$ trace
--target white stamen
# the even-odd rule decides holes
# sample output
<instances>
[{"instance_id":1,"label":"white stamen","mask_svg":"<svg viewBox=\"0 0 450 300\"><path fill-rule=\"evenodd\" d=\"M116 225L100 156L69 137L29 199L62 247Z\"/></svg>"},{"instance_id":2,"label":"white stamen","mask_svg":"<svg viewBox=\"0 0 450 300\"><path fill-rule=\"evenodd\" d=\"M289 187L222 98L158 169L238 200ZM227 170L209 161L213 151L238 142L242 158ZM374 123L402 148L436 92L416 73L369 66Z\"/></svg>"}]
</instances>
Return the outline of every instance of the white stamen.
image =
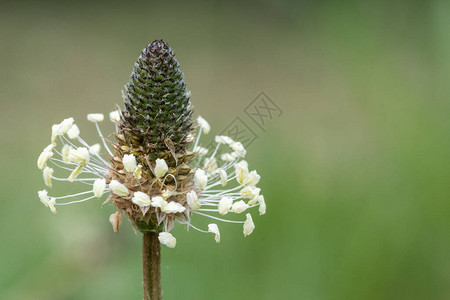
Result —
<instances>
[{"instance_id":1,"label":"white stamen","mask_svg":"<svg viewBox=\"0 0 450 300\"><path fill-rule=\"evenodd\" d=\"M38 191L38 195L40 199L41 202L47 207L48 207L49 197L48 198L48 193L45 189L41 191Z\"/></svg>"},{"instance_id":2,"label":"white stamen","mask_svg":"<svg viewBox=\"0 0 450 300\"><path fill-rule=\"evenodd\" d=\"M53 152L51 151L46 151L44 148L44 150L40 155L38 159L37 164L38 168L42 170L46 167L47 161L49 159L53 156Z\"/></svg>"},{"instance_id":3,"label":"white stamen","mask_svg":"<svg viewBox=\"0 0 450 300\"><path fill-rule=\"evenodd\" d=\"M93 186L93 192L96 197L99 198L102 196L105 190L106 186L106 180L103 178L99 178L95 180Z\"/></svg>"},{"instance_id":4,"label":"white stamen","mask_svg":"<svg viewBox=\"0 0 450 300\"><path fill-rule=\"evenodd\" d=\"M208 158L205 160L205 164L204 166L207 172L210 174L214 173L217 168L217 162L215 158L213 156L212 158Z\"/></svg>"},{"instance_id":5,"label":"white stamen","mask_svg":"<svg viewBox=\"0 0 450 300\"><path fill-rule=\"evenodd\" d=\"M77 177L81 174L83 169L83 164L82 166L81 164L77 166L72 172L68 178L68 179L70 182L74 182Z\"/></svg>"},{"instance_id":6,"label":"white stamen","mask_svg":"<svg viewBox=\"0 0 450 300\"><path fill-rule=\"evenodd\" d=\"M219 229L217 225L213 223L208 225L208 232L214 233L215 235L215 239L218 244L220 241L220 234Z\"/></svg>"},{"instance_id":7,"label":"white stamen","mask_svg":"<svg viewBox=\"0 0 450 300\"><path fill-rule=\"evenodd\" d=\"M259 207L259 211L260 215L264 215L266 212L266 206L263 195L260 195L258 198L258 202L260 203Z\"/></svg>"},{"instance_id":8,"label":"white stamen","mask_svg":"<svg viewBox=\"0 0 450 300\"><path fill-rule=\"evenodd\" d=\"M90 155L88 149L84 147L80 147L76 149L70 149L69 151L69 155L68 157L70 162L76 163L81 165L85 165L89 162L90 158Z\"/></svg>"},{"instance_id":9,"label":"white stamen","mask_svg":"<svg viewBox=\"0 0 450 300\"><path fill-rule=\"evenodd\" d=\"M258 183L260 179L260 175L258 175L256 171L251 171L245 178L243 182L243 184L247 185L248 186L254 186Z\"/></svg>"},{"instance_id":10,"label":"white stamen","mask_svg":"<svg viewBox=\"0 0 450 300\"><path fill-rule=\"evenodd\" d=\"M59 134L59 132L60 124L56 124L52 125L52 132L51 139L51 143L54 144L56 139Z\"/></svg>"},{"instance_id":11,"label":"white stamen","mask_svg":"<svg viewBox=\"0 0 450 300\"><path fill-rule=\"evenodd\" d=\"M236 179L239 184L243 184L245 179L247 176L249 172L248 170L248 166L247 162L243 160L238 163L235 164L235 169Z\"/></svg>"},{"instance_id":12,"label":"white stamen","mask_svg":"<svg viewBox=\"0 0 450 300\"><path fill-rule=\"evenodd\" d=\"M65 144L64 145L61 151L61 155L64 162L70 162L69 157L70 148L71 149L73 149L72 146Z\"/></svg>"},{"instance_id":13,"label":"white stamen","mask_svg":"<svg viewBox=\"0 0 450 300\"><path fill-rule=\"evenodd\" d=\"M224 196L219 202L218 205L218 212L222 215L223 215L227 214L230 210L232 206L233 202L232 198Z\"/></svg>"},{"instance_id":14,"label":"white stamen","mask_svg":"<svg viewBox=\"0 0 450 300\"><path fill-rule=\"evenodd\" d=\"M231 155L233 154L227 153L223 153L223 155L222 153L220 157L221 159L221 160L225 161L230 162L235 160L235 156Z\"/></svg>"},{"instance_id":15,"label":"white stamen","mask_svg":"<svg viewBox=\"0 0 450 300\"><path fill-rule=\"evenodd\" d=\"M146 194L142 192L135 192L133 198L132 197L132 202L141 207L145 207L150 205L151 203L150 197Z\"/></svg>"},{"instance_id":16,"label":"white stamen","mask_svg":"<svg viewBox=\"0 0 450 300\"><path fill-rule=\"evenodd\" d=\"M152 197L151 202L151 206L153 207L157 207L162 209L163 208L169 204L163 198L159 196L154 196L156 197Z\"/></svg>"},{"instance_id":17,"label":"white stamen","mask_svg":"<svg viewBox=\"0 0 450 300\"><path fill-rule=\"evenodd\" d=\"M125 154L122 159L122 160L124 167L125 170L130 173L133 173L137 166L136 160L134 155L132 154Z\"/></svg>"},{"instance_id":18,"label":"white stamen","mask_svg":"<svg viewBox=\"0 0 450 300\"><path fill-rule=\"evenodd\" d=\"M230 146L234 152L232 153L237 157L244 157L246 155L246 151L242 144L239 142L234 142L230 144Z\"/></svg>"},{"instance_id":19,"label":"white stamen","mask_svg":"<svg viewBox=\"0 0 450 300\"><path fill-rule=\"evenodd\" d=\"M255 227L251 216L250 213L247 213L246 216L247 219L246 220L243 227L243 232L244 236L246 236L250 235L253 231Z\"/></svg>"},{"instance_id":20,"label":"white stamen","mask_svg":"<svg viewBox=\"0 0 450 300\"><path fill-rule=\"evenodd\" d=\"M91 122L102 122L104 119L104 115L101 113L91 113L87 115L87 120Z\"/></svg>"},{"instance_id":21,"label":"white stamen","mask_svg":"<svg viewBox=\"0 0 450 300\"><path fill-rule=\"evenodd\" d=\"M197 121L197 122L199 126L203 131L206 134L208 134L210 130L210 126L208 122L203 118L200 116L198 116Z\"/></svg>"},{"instance_id":22,"label":"white stamen","mask_svg":"<svg viewBox=\"0 0 450 300\"><path fill-rule=\"evenodd\" d=\"M182 205L181 204L174 201L171 202L170 202L165 206L161 207L161 211L167 213L179 213L184 212L186 208Z\"/></svg>"},{"instance_id":23,"label":"white stamen","mask_svg":"<svg viewBox=\"0 0 450 300\"><path fill-rule=\"evenodd\" d=\"M68 119L64 119L59 125L58 131L58 135L62 135L67 133L71 128L74 122L74 119L72 118L66 118Z\"/></svg>"},{"instance_id":24,"label":"white stamen","mask_svg":"<svg viewBox=\"0 0 450 300\"><path fill-rule=\"evenodd\" d=\"M227 175L226 171L222 168L218 168L220 169L217 169L217 173L219 174L221 182L221 185L224 186L227 184Z\"/></svg>"},{"instance_id":25,"label":"white stamen","mask_svg":"<svg viewBox=\"0 0 450 300\"><path fill-rule=\"evenodd\" d=\"M139 180L140 179L142 178L142 165L140 164L139 163L133 173L134 177Z\"/></svg>"},{"instance_id":26,"label":"white stamen","mask_svg":"<svg viewBox=\"0 0 450 300\"><path fill-rule=\"evenodd\" d=\"M196 210L200 209L201 205L202 204L198 201L198 197L196 192L194 191L189 191L191 192L187 193L187 202L189 206L192 210Z\"/></svg>"},{"instance_id":27,"label":"white stamen","mask_svg":"<svg viewBox=\"0 0 450 300\"><path fill-rule=\"evenodd\" d=\"M46 166L43 172L43 176L45 184L49 187L53 187L52 186L51 178L54 171L53 168L47 167Z\"/></svg>"},{"instance_id":28,"label":"white stamen","mask_svg":"<svg viewBox=\"0 0 450 300\"><path fill-rule=\"evenodd\" d=\"M251 186L246 186L241 190L241 194L242 198L252 199L253 198L258 196L260 191L260 188L258 188Z\"/></svg>"},{"instance_id":29,"label":"white stamen","mask_svg":"<svg viewBox=\"0 0 450 300\"><path fill-rule=\"evenodd\" d=\"M242 201L235 202L232 206L231 211L238 214L241 213L246 210L249 206L249 205L245 203L245 202L241 200Z\"/></svg>"},{"instance_id":30,"label":"white stamen","mask_svg":"<svg viewBox=\"0 0 450 300\"><path fill-rule=\"evenodd\" d=\"M80 131L77 125L75 124L73 124L69 130L68 129L67 134L70 139L74 139L78 137L80 133Z\"/></svg>"},{"instance_id":31,"label":"white stamen","mask_svg":"<svg viewBox=\"0 0 450 300\"><path fill-rule=\"evenodd\" d=\"M168 232L160 232L158 238L161 244L165 245L170 248L174 248L176 245L176 239L173 235Z\"/></svg>"},{"instance_id":32,"label":"white stamen","mask_svg":"<svg viewBox=\"0 0 450 300\"><path fill-rule=\"evenodd\" d=\"M95 155L99 155L101 148L100 144L97 143L89 147L89 150L90 154Z\"/></svg>"},{"instance_id":33,"label":"white stamen","mask_svg":"<svg viewBox=\"0 0 450 300\"><path fill-rule=\"evenodd\" d=\"M207 182L208 179L206 174L204 170L200 169L197 169L194 176L194 180L195 184L198 188L202 190L205 189Z\"/></svg>"},{"instance_id":34,"label":"white stamen","mask_svg":"<svg viewBox=\"0 0 450 300\"><path fill-rule=\"evenodd\" d=\"M111 122L116 123L118 123L120 120L120 112L119 110L115 110L115 111L110 112L109 117Z\"/></svg>"},{"instance_id":35,"label":"white stamen","mask_svg":"<svg viewBox=\"0 0 450 300\"><path fill-rule=\"evenodd\" d=\"M109 185L110 188L113 193L119 196L121 196L123 197L128 195L129 193L128 189L123 184L116 180L112 180Z\"/></svg>"},{"instance_id":36,"label":"white stamen","mask_svg":"<svg viewBox=\"0 0 450 300\"><path fill-rule=\"evenodd\" d=\"M207 154L208 153L208 149L203 147L197 146L199 147L194 148L193 152L196 152L197 154L198 155L203 156Z\"/></svg>"},{"instance_id":37,"label":"white stamen","mask_svg":"<svg viewBox=\"0 0 450 300\"><path fill-rule=\"evenodd\" d=\"M155 172L155 176L159 178L163 177L167 172L168 170L168 166L165 160L163 159L156 159L156 164L154 170Z\"/></svg>"},{"instance_id":38,"label":"white stamen","mask_svg":"<svg viewBox=\"0 0 450 300\"><path fill-rule=\"evenodd\" d=\"M48 206L53 214L56 214L57 212L55 206L56 202L55 204L56 200L54 198L50 198L50 199L47 204L48 204Z\"/></svg>"},{"instance_id":39,"label":"white stamen","mask_svg":"<svg viewBox=\"0 0 450 300\"><path fill-rule=\"evenodd\" d=\"M221 144L227 144L229 145L234 142L230 137L226 136L216 136L215 138L215 142Z\"/></svg>"}]
</instances>

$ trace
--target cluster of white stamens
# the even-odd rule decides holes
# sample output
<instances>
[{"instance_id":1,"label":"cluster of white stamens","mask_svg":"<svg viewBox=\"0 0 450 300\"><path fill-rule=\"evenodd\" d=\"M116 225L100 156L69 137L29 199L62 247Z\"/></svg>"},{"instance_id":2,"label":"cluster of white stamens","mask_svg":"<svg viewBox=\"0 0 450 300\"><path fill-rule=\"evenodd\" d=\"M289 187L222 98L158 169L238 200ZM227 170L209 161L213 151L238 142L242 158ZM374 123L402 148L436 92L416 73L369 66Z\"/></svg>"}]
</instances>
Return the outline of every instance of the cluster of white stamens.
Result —
<instances>
[{"instance_id":1,"label":"cluster of white stamens","mask_svg":"<svg viewBox=\"0 0 450 300\"><path fill-rule=\"evenodd\" d=\"M250 213L246 213L245 221L226 220L221 217L229 213L240 214L251 208L258 206L260 215L265 214L266 210L266 205L257 185L260 179L256 171L249 171L247 162L242 158L246 155L246 151L240 142L233 141L229 136L215 136L216 146L212 154L208 156L208 149L201 147L199 141L202 134L210 132L210 126L205 119L198 117L197 121L199 129L193 149L197 156L191 164L195 171L193 179L194 183L193 189L186 193L186 200L184 205L175 201L166 201L171 195L171 191L167 190L160 195L151 197L142 191L131 192L124 183L114 180L107 184L105 179L111 166L108 158L102 157L100 144L88 145L80 136L80 131L72 118L65 119L59 124L52 125L51 144L46 147L38 158L37 166L43 171L44 182L48 187L52 187L52 180L60 181L79 182L91 187L88 191L59 197L49 197L46 190L39 191L38 195L42 203L56 213L55 206L82 202L101 197L106 193L111 193L132 200L130 201L143 209L151 207L158 208L162 213L169 214L188 213L188 220L176 219L181 223L200 231L214 234L216 242L220 242L220 232L216 223L209 224L207 230L200 229L191 224L193 214L204 216L219 221L243 224L243 232L244 236L250 235L255 227ZM142 165L137 164L136 157L132 154L126 154L121 158L125 172L133 175L136 179L140 179L142 174ZM156 159L155 164L151 170L157 179L172 175L167 174L169 169L165 159ZM99 136L108 154L113 156L104 137L101 132L98 123L104 120L103 114L88 114L87 119L95 124ZM160 232L159 237L160 242L169 247L175 247L176 239L168 232L166 227L166 232ZM109 217L115 231L118 231L122 217L119 211ZM71 173L66 177L55 177L53 166ZM120 111L113 111L109 116L111 121L117 125L120 120ZM219 147L226 147L229 151L218 156ZM62 145L58 152L58 139ZM64 203L64 199L72 200Z\"/></svg>"},{"instance_id":2,"label":"cluster of white stamens","mask_svg":"<svg viewBox=\"0 0 450 300\"><path fill-rule=\"evenodd\" d=\"M80 137L80 131L78 127L74 122L73 118L64 119L61 123L52 126L51 142L43 151L40 155L37 162L38 168L42 170L45 184L51 188L52 186L52 180L58 181L79 182L92 187L89 191L58 197L49 197L46 190L39 191L39 197L44 204L50 208L53 213L56 213L55 205L64 205L82 202L95 198L99 198L109 191L104 178L107 173L109 164L100 154L101 149L99 144L90 145ZM99 130L97 122L103 120L103 114L88 114L88 120L95 123L101 138L104 139ZM53 168L58 168L70 172L69 176L65 177L55 177ZM57 150L58 146L58 142L63 145ZM65 198L73 201L64 202ZM111 153L107 147L108 153ZM106 142L104 144L106 148Z\"/></svg>"},{"instance_id":3,"label":"cluster of white stamens","mask_svg":"<svg viewBox=\"0 0 450 300\"><path fill-rule=\"evenodd\" d=\"M197 193L192 193L187 195L188 204L193 214L201 215L215 220L234 223L244 223L243 230L244 236L251 234L254 228L254 224L250 213L246 213L246 221L237 221L224 219L220 217L230 213L240 214L250 208L258 206L260 215L266 214L266 205L264 199L256 185L259 182L260 178L256 171L249 171L247 162L242 158L246 155L246 151L241 143L235 141L229 137L225 136L215 136L216 147L211 155L208 155L208 149L199 146L199 141L201 137L202 133L208 133L210 129L208 122L200 116L198 119L199 131L194 146L194 151L198 154L195 163L199 168L195 171L194 180L195 186L200 192L197 197ZM188 225L195 229L205 232L215 233L216 241L220 242L220 235L218 225L213 223L208 225L208 230L204 231L197 228L190 224ZM220 159L216 158L218 153L219 147L226 147L231 152L221 153ZM216 213L221 216L215 216Z\"/></svg>"}]
</instances>

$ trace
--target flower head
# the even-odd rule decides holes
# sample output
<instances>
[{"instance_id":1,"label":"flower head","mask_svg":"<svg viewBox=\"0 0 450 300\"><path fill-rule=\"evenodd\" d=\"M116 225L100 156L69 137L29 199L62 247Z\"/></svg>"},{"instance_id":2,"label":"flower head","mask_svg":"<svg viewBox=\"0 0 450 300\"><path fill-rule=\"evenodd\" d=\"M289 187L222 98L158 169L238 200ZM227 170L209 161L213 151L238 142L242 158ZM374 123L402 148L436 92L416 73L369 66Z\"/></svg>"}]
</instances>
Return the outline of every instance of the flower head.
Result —
<instances>
[{"instance_id":1,"label":"flower head","mask_svg":"<svg viewBox=\"0 0 450 300\"><path fill-rule=\"evenodd\" d=\"M194 123L190 94L187 90L179 64L169 46L162 41L155 41L144 49L138 59L123 93L125 103L124 108L110 113L109 118L115 128L111 138L105 138L100 129L99 123L105 119L102 113L87 114L87 120L93 123L100 139L100 144L90 145L81 137L79 128L72 118L64 119L61 123L53 125L50 138L51 144L46 147L38 158L37 165L42 170L45 184L51 188L53 181L79 182L88 187L85 191L63 197L49 197L46 189L37 193L43 204L56 213L55 206L83 202L109 195L103 203L110 203L118 209L109 219L115 232L119 231L122 215L126 215L137 230L144 232L150 231L159 233L159 241L169 247L175 247L177 241L170 232L175 224L179 223L206 233L213 233L216 241L220 241L219 226L215 223L209 224L207 229L200 229L193 224L199 216L217 221L242 224L244 236L250 235L255 227L250 213L246 213L246 220L224 219L224 215L240 217L254 207L259 207L259 214L266 213L266 204L257 186L261 178L255 170L250 171L244 158L247 152L242 144L226 136L216 136L213 150L202 147L201 136L210 132L211 127L204 118L198 117ZM67 174L55 176L59 172Z\"/></svg>"}]
</instances>

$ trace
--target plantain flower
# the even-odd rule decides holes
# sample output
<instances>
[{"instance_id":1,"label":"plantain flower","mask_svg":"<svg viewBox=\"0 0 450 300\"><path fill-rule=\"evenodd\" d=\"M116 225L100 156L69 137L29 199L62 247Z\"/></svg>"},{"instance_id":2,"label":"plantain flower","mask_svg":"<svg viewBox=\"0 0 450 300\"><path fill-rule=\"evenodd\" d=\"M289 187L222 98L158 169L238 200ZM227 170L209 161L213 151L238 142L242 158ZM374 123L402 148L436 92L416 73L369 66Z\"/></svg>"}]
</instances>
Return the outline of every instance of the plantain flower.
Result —
<instances>
[{"instance_id":1,"label":"plantain flower","mask_svg":"<svg viewBox=\"0 0 450 300\"><path fill-rule=\"evenodd\" d=\"M255 227L249 211L258 206L260 215L266 214L266 204L258 186L260 175L254 170L249 171L249 165L244 159L247 153L243 145L229 137L221 135L214 138L213 148L208 151L201 137L211 131L211 125L202 117L193 118L193 108L179 64L171 48L162 41L155 41L142 50L123 92L124 106L108 113L114 130L103 136L99 123L104 121L104 113L89 113L87 118L98 135L99 143L93 145L86 142L73 118L66 118L61 123L53 125L49 134L49 143L38 157L37 166L43 173L44 183L49 187L56 182L77 182L86 188L71 195L52 197L44 190L38 192L40 201L55 214L55 207L104 198L103 204L110 203L117 210L109 218L115 232L119 231L123 214L127 216L135 229L144 233L155 233L159 242L171 248L176 246L176 238L170 233L176 223L207 233L213 233L216 242L220 242L219 226L213 222L203 229L194 225L201 217L224 223L236 223L243 227L244 236L250 235ZM241 218L243 212L247 212L245 219Z\"/></svg>"}]
</instances>

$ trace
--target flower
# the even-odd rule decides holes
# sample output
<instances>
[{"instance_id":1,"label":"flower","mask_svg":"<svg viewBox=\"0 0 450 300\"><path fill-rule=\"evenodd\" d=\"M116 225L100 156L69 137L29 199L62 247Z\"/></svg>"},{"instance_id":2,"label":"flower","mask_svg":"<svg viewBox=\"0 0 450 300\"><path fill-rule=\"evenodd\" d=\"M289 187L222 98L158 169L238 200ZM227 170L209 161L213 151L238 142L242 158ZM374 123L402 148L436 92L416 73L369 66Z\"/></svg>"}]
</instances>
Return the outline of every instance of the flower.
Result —
<instances>
[{"instance_id":1,"label":"flower","mask_svg":"<svg viewBox=\"0 0 450 300\"><path fill-rule=\"evenodd\" d=\"M138 164L133 173L134 177L138 180L142 178L142 165L140 164Z\"/></svg>"},{"instance_id":2,"label":"flower","mask_svg":"<svg viewBox=\"0 0 450 300\"><path fill-rule=\"evenodd\" d=\"M43 171L43 174L44 182L48 187L52 187L52 185L51 178L54 171L54 169L49 167L45 167Z\"/></svg>"},{"instance_id":3,"label":"flower","mask_svg":"<svg viewBox=\"0 0 450 300\"><path fill-rule=\"evenodd\" d=\"M80 131L77 125L75 124L73 124L69 130L67 132L68 137L71 139L75 139L79 136L80 132Z\"/></svg>"},{"instance_id":4,"label":"flower","mask_svg":"<svg viewBox=\"0 0 450 300\"><path fill-rule=\"evenodd\" d=\"M216 136L215 138L215 142L219 144L227 144L229 145L233 143L234 142L230 137L226 136Z\"/></svg>"},{"instance_id":5,"label":"flower","mask_svg":"<svg viewBox=\"0 0 450 300\"><path fill-rule=\"evenodd\" d=\"M162 177L166 174L168 170L168 166L165 160L163 159L156 159L155 172L156 177Z\"/></svg>"},{"instance_id":6,"label":"flower","mask_svg":"<svg viewBox=\"0 0 450 300\"><path fill-rule=\"evenodd\" d=\"M122 160L124 167L125 170L130 173L134 172L137 166L136 160L134 155L132 154L125 154L122 159Z\"/></svg>"},{"instance_id":7,"label":"flower","mask_svg":"<svg viewBox=\"0 0 450 300\"><path fill-rule=\"evenodd\" d=\"M118 110L110 112L109 117L110 117L110 121L116 123L120 121L120 112L121 111Z\"/></svg>"},{"instance_id":8,"label":"flower","mask_svg":"<svg viewBox=\"0 0 450 300\"><path fill-rule=\"evenodd\" d=\"M215 239L218 244L220 241L220 234L219 229L217 225L213 223L208 225L208 232L214 233L215 235Z\"/></svg>"},{"instance_id":9,"label":"flower","mask_svg":"<svg viewBox=\"0 0 450 300\"><path fill-rule=\"evenodd\" d=\"M248 169L248 163L244 160L243 160L233 166L235 167L235 171L236 179L239 184L243 184L245 179L246 179L249 172Z\"/></svg>"},{"instance_id":10,"label":"flower","mask_svg":"<svg viewBox=\"0 0 450 300\"><path fill-rule=\"evenodd\" d=\"M177 213L181 213L185 211L187 209L183 205L174 201L173 201L163 206L161 209L162 212L169 214Z\"/></svg>"},{"instance_id":11,"label":"flower","mask_svg":"<svg viewBox=\"0 0 450 300\"><path fill-rule=\"evenodd\" d=\"M91 113L87 115L87 120L94 123L98 122L102 122L104 119L104 115L101 113Z\"/></svg>"},{"instance_id":12,"label":"flower","mask_svg":"<svg viewBox=\"0 0 450 300\"><path fill-rule=\"evenodd\" d=\"M38 195L42 203L47 207L49 207L52 213L56 214L56 210L54 206L55 204L55 198L49 198L48 196L48 192L45 190L43 190L38 192Z\"/></svg>"},{"instance_id":13,"label":"flower","mask_svg":"<svg viewBox=\"0 0 450 300\"><path fill-rule=\"evenodd\" d=\"M218 212L222 215L223 215L227 214L230 210L233 204L233 198L224 196L219 202L218 205Z\"/></svg>"},{"instance_id":14,"label":"flower","mask_svg":"<svg viewBox=\"0 0 450 300\"><path fill-rule=\"evenodd\" d=\"M74 120L73 118L66 118L68 119L64 119L60 124L58 130L58 135L66 134L72 128Z\"/></svg>"},{"instance_id":15,"label":"flower","mask_svg":"<svg viewBox=\"0 0 450 300\"><path fill-rule=\"evenodd\" d=\"M197 146L194 150L193 148L193 152L197 153L199 155L206 155L208 153L208 149L203 147L198 146L198 148Z\"/></svg>"},{"instance_id":16,"label":"flower","mask_svg":"<svg viewBox=\"0 0 450 300\"><path fill-rule=\"evenodd\" d=\"M175 248L176 243L177 245L177 240L173 235L168 232L161 232L158 236L158 238L161 243L161 244L165 245L170 248Z\"/></svg>"},{"instance_id":17,"label":"flower","mask_svg":"<svg viewBox=\"0 0 450 300\"><path fill-rule=\"evenodd\" d=\"M105 190L106 186L106 180L103 178L99 178L95 180L93 186L93 193L95 197L100 198L103 194Z\"/></svg>"},{"instance_id":18,"label":"flower","mask_svg":"<svg viewBox=\"0 0 450 300\"><path fill-rule=\"evenodd\" d=\"M235 158L232 154L228 153L222 153L220 159L221 157L221 160L225 161L230 162L235 160Z\"/></svg>"},{"instance_id":19,"label":"flower","mask_svg":"<svg viewBox=\"0 0 450 300\"><path fill-rule=\"evenodd\" d=\"M259 206L259 211L260 215L264 215L266 212L266 206L265 201L263 195L259 195L257 199L260 205Z\"/></svg>"},{"instance_id":20,"label":"flower","mask_svg":"<svg viewBox=\"0 0 450 300\"><path fill-rule=\"evenodd\" d=\"M242 183L248 186L256 186L256 185L259 181L260 180L260 176L258 175L256 171L251 171L245 178Z\"/></svg>"},{"instance_id":21,"label":"flower","mask_svg":"<svg viewBox=\"0 0 450 300\"><path fill-rule=\"evenodd\" d=\"M232 155L236 157L244 157L246 155L246 151L242 144L239 142L234 142L230 144L231 149L233 150Z\"/></svg>"},{"instance_id":22,"label":"flower","mask_svg":"<svg viewBox=\"0 0 450 300\"><path fill-rule=\"evenodd\" d=\"M203 169L197 169L194 176L194 180L195 184L200 190L204 190L207 184L208 177Z\"/></svg>"},{"instance_id":23,"label":"flower","mask_svg":"<svg viewBox=\"0 0 450 300\"><path fill-rule=\"evenodd\" d=\"M255 187L256 186L247 186L243 188L240 193L242 198L247 198L249 199L257 197L259 195L260 189Z\"/></svg>"},{"instance_id":24,"label":"flower","mask_svg":"<svg viewBox=\"0 0 450 300\"><path fill-rule=\"evenodd\" d=\"M165 200L160 196L156 196L151 199L151 205L152 207L165 209L165 208L167 205L168 204L166 200Z\"/></svg>"},{"instance_id":25,"label":"flower","mask_svg":"<svg viewBox=\"0 0 450 300\"><path fill-rule=\"evenodd\" d=\"M133 197L132 198L132 202L141 207L149 206L151 203L150 197L146 194L138 191L139 192L135 192Z\"/></svg>"},{"instance_id":26,"label":"flower","mask_svg":"<svg viewBox=\"0 0 450 300\"><path fill-rule=\"evenodd\" d=\"M72 146L68 145L69 144L64 144L61 150L61 157L65 163L70 163L69 157L69 153L72 148L73 150Z\"/></svg>"},{"instance_id":27,"label":"flower","mask_svg":"<svg viewBox=\"0 0 450 300\"><path fill-rule=\"evenodd\" d=\"M208 134L210 130L210 126L209 124L205 119L200 116L198 116L197 121L198 124L200 129L206 134Z\"/></svg>"},{"instance_id":28,"label":"flower","mask_svg":"<svg viewBox=\"0 0 450 300\"><path fill-rule=\"evenodd\" d=\"M53 153L50 149L49 151L46 147L40 155L37 162L37 165L39 169L43 170L46 166L48 159L50 159L53 155Z\"/></svg>"},{"instance_id":29,"label":"flower","mask_svg":"<svg viewBox=\"0 0 450 300\"><path fill-rule=\"evenodd\" d=\"M46 206L48 206L49 197L48 196L48 192L45 190L41 190L43 191L38 191L38 195L42 203Z\"/></svg>"},{"instance_id":30,"label":"flower","mask_svg":"<svg viewBox=\"0 0 450 300\"><path fill-rule=\"evenodd\" d=\"M155 41L143 50L123 91L124 108L109 113L109 118L113 123L114 131L105 138L99 125L104 119L104 113L92 113L87 115L87 121L92 122L99 137L99 144L89 144L82 138L80 130L74 119L70 117L51 127L50 144L43 149L37 161L38 168L43 171L44 182L49 188L56 182L78 182L87 188L79 192L64 196L50 197L45 189L38 192L39 200L55 214L55 207L99 199L105 196L103 204L110 203L118 210L109 217L114 231L118 233L123 214L128 217L133 227L142 232L157 232L160 243L172 248L176 246L176 238L170 233L176 222L204 233L213 233L216 241L220 242L219 224L212 223L205 229L198 228L195 224L198 218L207 218L218 222L242 224L244 237L251 234L255 226L249 212L244 220L240 214L258 206L260 216L266 213L266 204L259 188L260 177L255 170L249 171L249 165L244 158L247 152L244 146L230 137L221 135L215 137L211 147L204 147L201 136L210 132L211 126L203 117L197 116L196 123L192 116L193 109L179 65L171 49L163 41Z\"/></svg>"},{"instance_id":31,"label":"flower","mask_svg":"<svg viewBox=\"0 0 450 300\"><path fill-rule=\"evenodd\" d=\"M246 220L243 227L243 232L244 236L246 236L250 235L253 231L255 227L251 216L248 212L246 215Z\"/></svg>"},{"instance_id":32,"label":"flower","mask_svg":"<svg viewBox=\"0 0 450 300\"><path fill-rule=\"evenodd\" d=\"M249 208L249 205L247 204L242 200L239 201L232 204L231 211L238 214L243 212L244 211L248 208Z\"/></svg>"},{"instance_id":33,"label":"flower","mask_svg":"<svg viewBox=\"0 0 450 300\"><path fill-rule=\"evenodd\" d=\"M158 238L162 245L163 244L170 248L174 248L176 244L176 239L173 235L168 232L160 232Z\"/></svg>"},{"instance_id":34,"label":"flower","mask_svg":"<svg viewBox=\"0 0 450 300\"><path fill-rule=\"evenodd\" d=\"M112 180L109 185L113 194L120 196L125 196L129 195L129 191L125 185L116 180Z\"/></svg>"},{"instance_id":35,"label":"flower","mask_svg":"<svg viewBox=\"0 0 450 300\"><path fill-rule=\"evenodd\" d=\"M76 149L70 149L69 152L68 158L70 162L76 163L81 165L85 165L89 162L90 158L90 154L87 148L85 147L80 147Z\"/></svg>"},{"instance_id":36,"label":"flower","mask_svg":"<svg viewBox=\"0 0 450 300\"><path fill-rule=\"evenodd\" d=\"M220 177L220 181L222 186L225 186L228 180L228 176L226 172L223 168L220 168L215 171L219 174Z\"/></svg>"},{"instance_id":37,"label":"flower","mask_svg":"<svg viewBox=\"0 0 450 300\"><path fill-rule=\"evenodd\" d=\"M100 152L101 147L99 143L97 143L89 147L89 153L93 155L99 154Z\"/></svg>"},{"instance_id":38,"label":"flower","mask_svg":"<svg viewBox=\"0 0 450 300\"><path fill-rule=\"evenodd\" d=\"M198 200L197 193L193 190L188 193L187 194L187 201L188 205L192 210L196 210L200 209L201 205L201 204Z\"/></svg>"}]
</instances>

